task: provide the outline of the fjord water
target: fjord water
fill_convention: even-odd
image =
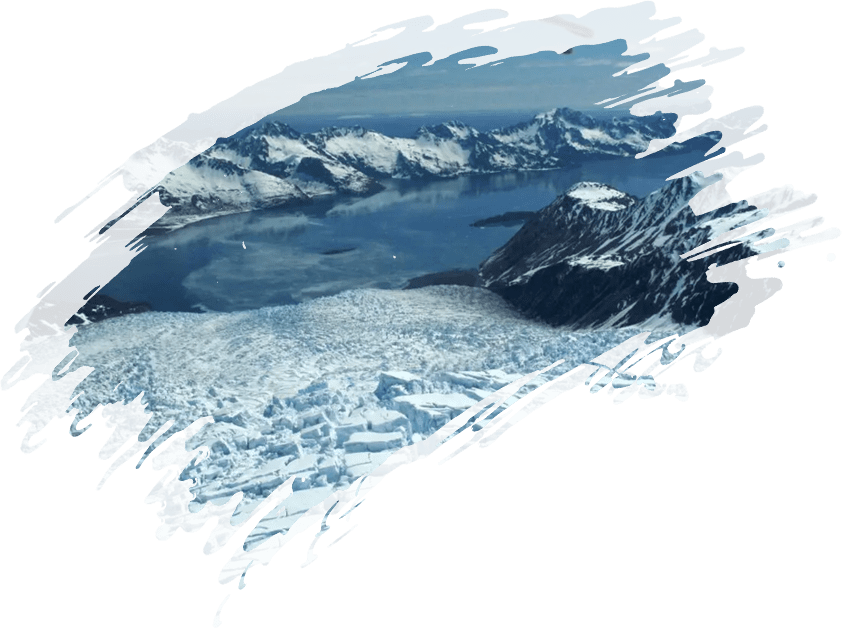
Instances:
[[[473,222],[509,212],[538,211],[578,181],[599,181],[639,197],[664,186],[666,178],[702,160],[703,152],[695,151],[671,156],[601,160],[562,170],[465,176],[437,181],[384,181],[385,190],[366,198],[331,199],[291,210],[287,208],[212,218],[167,234],[148,237],[148,247],[101,291],[121,301],[146,301],[156,311],[235,311],[295,303],[356,288],[401,288],[413,277],[453,269],[474,269],[518,230],[519,226],[471,227]]]

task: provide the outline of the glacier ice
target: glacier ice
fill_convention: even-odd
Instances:
[[[244,497],[233,518],[240,522],[263,498],[292,478],[292,496],[263,519],[246,543],[250,547],[288,528],[311,506],[377,468],[394,450],[425,438],[488,394],[562,358],[567,361],[521,388],[503,407],[544,383],[640,332],[635,328],[583,331],[567,331],[525,318],[489,290],[462,286],[432,286],[409,291],[355,290],[301,304],[230,313],[141,313],[80,327],[74,339],[80,354],[73,366],[90,365],[95,369],[82,383],[73,406],[83,417],[99,404],[130,401],[142,390],[150,419],[141,436],[147,437],[166,420],[174,420],[177,430],[208,414],[215,419],[188,441],[188,447],[208,446],[209,456],[184,470],[182,479],[192,479],[195,505],[224,502],[242,490]],[[491,418],[468,423],[478,430]],[[672,332],[665,330],[649,338],[663,337]]]

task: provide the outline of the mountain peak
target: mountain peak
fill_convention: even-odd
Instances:
[[[594,209],[604,211],[619,211],[625,209],[634,204],[634,199],[629,195],[608,185],[595,182],[579,182],[571,187],[564,193],[563,197],[573,199],[575,203]]]
[[[538,122],[545,122],[554,121],[558,120],[563,117],[564,111],[560,108],[556,107],[554,109],[544,112],[535,115],[534,120]]]
[[[426,137],[435,137],[445,139],[463,139],[469,136],[476,134],[476,130],[461,121],[455,120],[451,120],[444,123],[419,128],[416,134],[417,138]]]
[[[706,325],[716,306],[736,292],[735,284],[707,282],[706,276],[709,260],[688,263],[680,258],[685,251],[698,248],[709,241],[712,227],[725,228],[750,221],[756,214],[747,213],[747,205],[729,204],[704,220],[700,220],[687,205],[692,197],[711,180],[695,174],[672,181],[643,199],[637,199],[610,186],[591,182],[579,182],[539,213],[538,219],[525,224],[508,242],[480,265],[481,285],[498,293],[523,313],[554,325],[590,327],[598,325],[634,325],[650,320],[671,320],[682,325]],[[753,254],[750,243],[736,245],[718,252],[717,263],[727,263]]]
[[[559,108],[557,107],[552,110],[537,114],[534,118],[534,121],[540,124],[550,124],[557,125],[561,122],[578,126],[594,127],[597,126],[596,121],[585,113],[565,107]]]
[[[285,123],[276,121],[268,121],[253,131],[252,135],[259,136],[261,135],[273,137],[286,137],[292,139],[298,139],[301,134],[297,131]]]
[[[332,126],[321,129],[317,134],[327,138],[334,137],[339,137],[350,136],[361,137],[369,133],[369,130],[359,125],[351,125],[353,126],[344,127]]]

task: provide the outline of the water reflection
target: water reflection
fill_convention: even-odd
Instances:
[[[324,201],[292,211],[279,209],[210,219],[149,240],[149,247],[102,291],[120,300],[149,302],[158,311],[232,311],[295,303],[360,287],[401,288],[413,277],[458,268],[473,268],[514,235],[520,225],[476,228],[470,224],[508,212],[538,211],[579,180],[602,181],[639,197],[663,186],[666,178],[701,159],[700,152],[673,158],[603,160],[564,170],[465,176],[441,181],[385,181],[386,189],[370,197]]]

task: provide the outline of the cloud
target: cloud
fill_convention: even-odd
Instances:
[[[394,60],[406,63],[402,68],[384,75],[379,72],[364,80],[356,80],[335,88],[314,93],[272,115],[280,119],[297,116],[340,116],[382,114],[407,114],[422,106],[426,112],[445,112],[449,115],[458,115],[463,112],[545,110],[564,105],[576,109],[592,109],[593,103],[616,94],[639,90],[664,77],[669,71],[663,67],[652,67],[632,75],[612,77],[618,67],[625,68],[645,59],[646,55],[624,56],[628,49],[625,41],[615,40],[602,44],[577,46],[573,55],[546,51],[506,58],[502,62],[488,63],[471,68],[459,60],[470,59],[482,63],[481,53],[495,50],[488,47],[472,48],[433,62],[430,56],[422,53]],[[523,94],[529,92],[528,104],[524,102]]]
[[[594,65],[612,65],[615,63],[610,59],[584,59],[580,58],[575,61],[576,65],[587,67]]]
[[[566,61],[525,61],[516,67],[523,68],[559,68],[566,65],[571,65]]]
[[[431,74],[447,74],[447,70],[429,70],[426,68],[415,68],[407,72],[407,76],[428,76]]]
[[[626,68],[637,64],[633,61],[613,61],[610,59],[584,59],[580,58],[573,62],[567,60],[549,61],[526,61],[517,66],[520,68],[558,68],[575,64],[580,67],[590,67],[600,65],[612,65],[619,68]]]

